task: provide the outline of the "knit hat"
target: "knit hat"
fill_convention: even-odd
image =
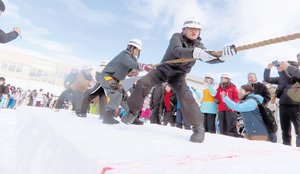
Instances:
[[[3,2],[1,1],[3,0],[0,0],[0,11],[4,11],[3,12],[5,11],[5,6]]]
[[[253,92],[254,90],[252,86],[248,85],[244,85],[240,87],[242,88],[247,92],[248,91]]]

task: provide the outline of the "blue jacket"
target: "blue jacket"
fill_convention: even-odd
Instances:
[[[229,108],[237,111],[241,113],[241,116],[244,122],[245,127],[245,131],[248,136],[257,135],[268,135],[267,131],[264,124],[258,106],[257,108],[258,103],[253,99],[248,99],[244,101],[237,103],[235,103],[226,96],[226,97],[223,98],[223,100],[227,105]],[[250,94],[247,96],[253,96],[257,98],[262,104],[263,102],[263,97],[259,95]]]

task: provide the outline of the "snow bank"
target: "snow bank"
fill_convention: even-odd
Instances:
[[[177,128],[146,124],[141,126],[118,124],[120,125],[103,125],[96,115],[90,115],[86,118],[77,118],[74,113],[63,110],[57,113],[50,109],[29,107],[24,106],[14,110],[0,110],[0,116],[0,173],[48,174],[75,174],[126,173],[130,174],[141,173],[229,173],[237,172],[248,173],[299,173],[300,149],[268,142],[252,141],[207,133],[205,142],[201,144],[188,142],[192,131],[182,130]]]

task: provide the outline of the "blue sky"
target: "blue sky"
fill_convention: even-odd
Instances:
[[[300,1],[296,0],[178,0],[120,0],[116,1],[88,0],[53,0],[49,1],[29,0],[3,0],[6,5],[6,11],[0,16],[0,28],[8,33],[15,26],[21,26],[23,39],[18,39],[7,44],[0,45],[1,48],[11,49],[43,58],[56,60],[74,64],[79,66],[84,62],[89,62],[96,68],[102,60],[110,60],[125,48],[128,41],[135,38],[142,40],[143,46],[139,62],[156,64],[160,62],[167,48],[170,38],[174,32],[181,32],[182,25],[185,19],[191,16],[197,16],[202,22],[201,39],[207,49],[218,51],[227,45],[232,44],[239,46],[272,38],[300,32],[300,23],[299,19],[300,13]],[[226,72],[231,74],[233,83],[239,87],[247,82],[247,74],[254,71],[261,81],[264,69],[271,60],[296,60],[296,56],[300,51],[300,39],[240,52],[235,57],[224,63],[211,65],[198,61],[192,70],[192,74],[203,76],[208,72],[214,74],[215,80],[219,81],[221,73]],[[275,68],[271,75],[277,76]]]

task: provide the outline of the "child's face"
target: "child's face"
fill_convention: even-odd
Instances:
[[[194,40],[198,38],[200,33],[200,29],[196,28],[189,28],[189,26],[186,30],[186,34],[185,32],[186,37],[190,39],[190,40]]]
[[[4,83],[4,81],[2,80],[0,80],[0,85],[3,85]]]

